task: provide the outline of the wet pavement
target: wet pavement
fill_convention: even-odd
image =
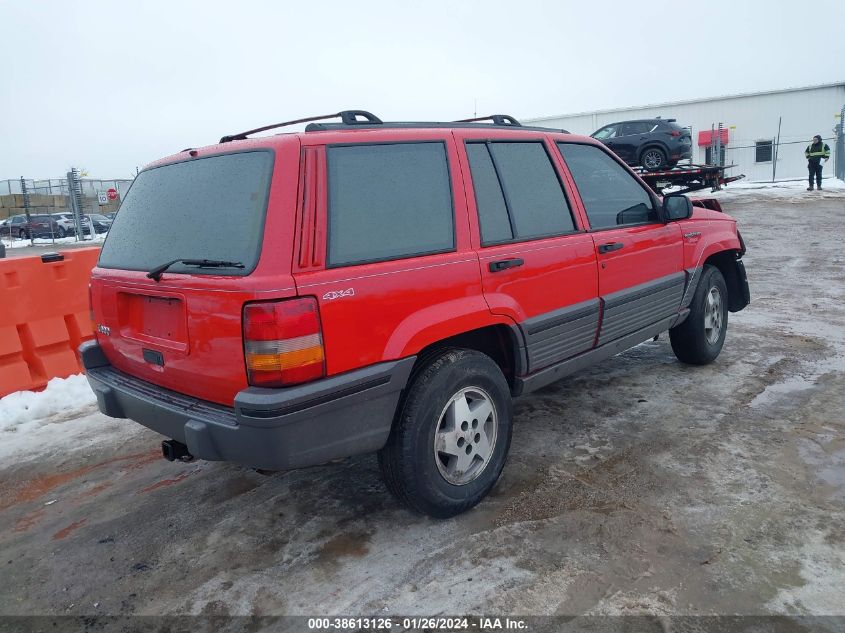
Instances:
[[[749,250],[746,260],[754,303],[742,313],[731,315],[725,350],[714,365],[687,367],[676,362],[666,335],[517,401],[513,444],[503,476],[491,496],[468,514],[444,522],[416,516],[398,507],[381,483],[374,455],[270,477],[220,462],[169,463],[159,458],[160,436],[130,422],[103,417],[90,406],[47,419],[29,438],[0,437],[0,614],[244,614],[599,614],[840,614],[845,612],[845,357],[845,195],[767,199],[752,192],[725,199],[726,210],[737,217]]]

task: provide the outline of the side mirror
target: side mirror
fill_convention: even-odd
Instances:
[[[678,193],[676,194],[668,194],[663,199],[663,216],[666,221],[674,221],[686,219],[692,216],[693,208],[692,203],[686,195]]]

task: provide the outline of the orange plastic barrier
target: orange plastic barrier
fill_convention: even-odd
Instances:
[[[51,378],[69,376],[82,371],[77,352],[78,345],[94,337],[89,312],[88,284],[91,270],[96,264],[100,249],[95,247],[62,251],[63,260],[43,262],[41,256],[0,259],[0,397],[19,390],[42,390]]]

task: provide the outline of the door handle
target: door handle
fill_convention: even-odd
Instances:
[[[511,258],[513,259],[502,260],[489,263],[489,268],[490,272],[496,272],[511,268],[522,266],[524,264],[524,260],[521,258]]]
[[[621,242],[613,242],[611,243],[607,243],[599,245],[598,249],[599,253],[605,253],[615,251],[620,249],[624,247],[624,244]]]

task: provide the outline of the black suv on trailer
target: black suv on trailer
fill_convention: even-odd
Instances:
[[[673,167],[681,160],[691,158],[691,135],[689,129],[677,125],[674,119],[656,118],[618,122],[607,125],[594,132],[591,136],[606,145],[630,166],[641,166],[648,170],[656,170]]]

